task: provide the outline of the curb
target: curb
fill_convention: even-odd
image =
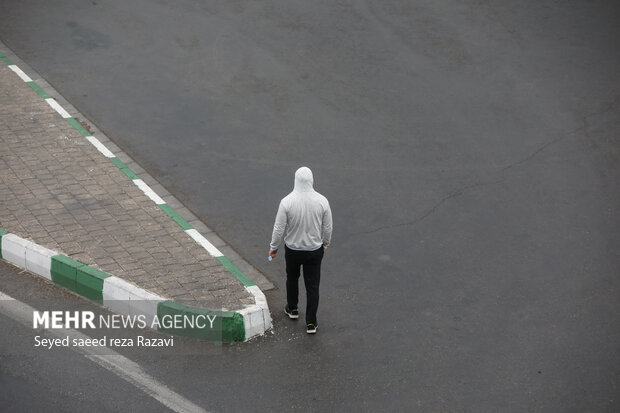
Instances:
[[[254,298],[255,304],[237,311],[209,310],[179,304],[133,285],[119,278],[101,271],[0,229],[0,256],[13,264],[42,276],[62,287],[66,288],[122,314],[131,315],[137,308],[114,306],[113,301],[153,301],[157,303],[155,308],[141,309],[147,317],[178,314],[187,315],[211,314],[221,321],[221,333],[215,341],[231,342],[236,341],[247,341],[252,338],[263,334],[273,326],[265,294],[239,268],[167,203],[133,171],[64,109],[58,102],[47,93],[0,50],[0,59],[56,111],[65,120],[94,146],[104,156],[121,170],[136,186],[174,221],[198,244],[221,263],[244,287]],[[213,339],[213,333],[206,331],[158,328],[158,330],[174,334],[200,338]]]
[[[250,338],[248,334],[248,324],[242,311],[238,312],[215,310],[208,310],[176,303],[163,297],[141,288],[114,276],[25,239],[0,229],[0,258],[51,281],[57,286],[70,290],[115,312],[127,316],[144,316],[147,325],[152,326],[156,318],[158,320],[156,330],[171,334],[209,340],[215,342],[224,342],[245,341]],[[201,323],[204,327],[175,328],[163,325],[158,321],[174,315],[183,317],[187,316],[191,320],[197,320],[197,316],[208,316],[215,321],[207,329],[205,323]],[[250,321],[259,322],[249,312]],[[258,330],[256,325],[253,332]]]

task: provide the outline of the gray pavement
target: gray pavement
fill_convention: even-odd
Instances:
[[[40,311],[53,309],[90,311],[98,315],[110,314],[106,309],[66,290],[59,289],[50,282],[34,274],[25,272],[0,259],[0,280],[1,292],[19,301],[19,305],[5,300],[4,294],[0,303],[0,327],[4,333],[0,347],[0,410],[15,412],[47,411],[72,412],[94,411],[99,412],[136,411],[170,412],[168,408],[117,371],[105,368],[89,356],[106,354],[102,351],[94,351],[86,354],[77,348],[56,347],[49,349],[34,346],[34,336],[50,339],[64,336],[65,332],[55,334],[42,329],[33,329],[29,321],[31,313],[23,314],[26,320],[20,319],[18,311],[20,305],[28,306]],[[119,334],[109,329],[99,333],[86,329],[84,333],[98,339],[105,335],[109,337],[135,337],[138,333],[151,338],[164,335],[149,330],[127,329]],[[165,355],[169,357],[179,353],[196,353],[190,349],[175,352],[172,347]],[[151,351],[141,351],[142,355],[155,356]],[[124,355],[135,358],[137,351]],[[183,340],[179,338],[176,345],[183,346]],[[210,354],[203,350],[203,359]],[[30,396],[24,399],[23,393]]]
[[[268,264],[265,259],[277,201],[291,189],[294,170],[304,163],[315,171],[316,188],[331,201],[335,223],[333,244],[324,260],[318,336],[309,339],[301,327],[274,311],[274,334],[249,345],[226,350],[219,361],[194,359],[177,364],[154,362],[149,366],[163,381],[176,383],[197,400],[211,401],[214,410],[300,411],[547,412],[616,412],[619,406],[620,358],[618,351],[620,247],[619,204],[619,104],[618,3],[605,1],[415,1],[393,0],[290,2],[129,1],[32,1],[0,3],[0,37],[111,138],[280,288],[267,294],[273,309],[284,306],[284,268],[280,259]],[[242,375],[250,384],[242,397],[233,391]],[[206,372],[218,379],[206,382]]]
[[[3,64],[0,68],[0,155],[0,196],[3,200],[0,210],[0,228],[133,283],[140,287],[175,301],[204,308],[236,310],[255,303],[254,299],[237,279],[203,248],[199,245],[116,166],[105,157],[10,69]]]

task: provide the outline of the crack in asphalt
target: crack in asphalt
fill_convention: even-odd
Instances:
[[[544,151],[547,147],[551,146],[563,140],[568,136],[583,132],[586,137],[590,139],[589,131],[588,130],[590,126],[588,120],[591,117],[602,115],[614,109],[620,102],[620,95],[617,95],[615,99],[600,110],[593,112],[582,117],[581,121],[582,125],[572,130],[562,134],[561,136],[542,145],[536,150],[526,157],[519,161],[509,164],[502,169],[502,173],[507,170],[527,162],[537,156],[540,152]]]
[[[591,125],[589,123],[589,119],[593,117],[605,114],[615,109],[620,103],[620,95],[617,95],[615,99],[600,110],[593,112],[582,117],[580,126],[562,134],[557,138],[543,144],[527,156],[521,159],[501,168],[501,179],[488,182],[479,182],[461,188],[444,197],[428,210],[419,217],[411,221],[381,226],[371,230],[352,233],[349,237],[372,234],[381,231],[401,227],[414,225],[424,220],[435,213],[446,202],[452,199],[460,196],[471,190],[503,183],[507,178],[505,175],[506,171],[526,163],[533,159],[547,148],[560,142],[569,136],[582,132],[590,140],[588,129]]]
[[[406,222],[382,226],[372,230],[353,233],[349,235],[350,237],[375,233],[383,230],[406,226],[414,225],[422,221],[434,213],[447,201],[462,195],[469,190],[473,189],[497,184],[502,182],[506,179],[504,178],[497,181],[478,183],[473,184],[459,189],[444,197],[425,213],[416,219]]]

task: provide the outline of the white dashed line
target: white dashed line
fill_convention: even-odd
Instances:
[[[104,145],[96,138],[93,136],[86,136],[86,139],[94,146],[105,156],[108,158],[112,158],[116,156]]]
[[[52,98],[48,98],[44,100],[55,110],[64,118],[70,118],[71,116],[65,109],[60,106],[56,100]]]
[[[135,185],[136,185],[154,202],[159,205],[167,203],[163,200],[163,199],[156,194],[143,180],[139,179],[134,179],[133,181]]]
[[[25,82],[32,82],[32,79],[21,70],[18,66],[14,65],[9,65],[8,67],[12,70]]]
[[[203,236],[195,229],[189,229],[184,231],[189,235],[208,252],[214,257],[219,257],[224,255]]]

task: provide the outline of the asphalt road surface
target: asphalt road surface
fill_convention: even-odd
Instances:
[[[35,337],[52,339],[56,337],[42,330],[37,331],[14,316],[20,302],[37,310],[86,310],[101,313],[101,308],[82,299],[76,295],[59,289],[35,275],[25,272],[3,261],[0,264],[0,328],[3,333],[0,345],[0,412],[26,412],[47,411],[70,412],[99,411],[166,411],[162,404],[112,372],[102,368],[79,352],[66,348],[49,348],[35,347]],[[7,303],[5,295],[17,299],[19,303]],[[25,314],[32,320],[32,312]]]
[[[267,294],[275,320],[275,333],[255,342],[226,348],[218,358],[149,362],[149,372],[204,408],[216,411],[308,411],[611,412],[620,410],[619,220],[620,92],[620,3],[607,1],[315,1],[53,1],[0,2],[0,39],[55,87],[86,116],[278,286]],[[324,259],[318,336],[306,337],[302,325],[284,320],[284,270],[282,257],[267,264],[268,243],[278,201],[292,189],[294,169],[304,164],[314,170],[316,188],[330,200],[335,222],[333,244]],[[14,398],[27,402],[31,393],[15,384]]]

